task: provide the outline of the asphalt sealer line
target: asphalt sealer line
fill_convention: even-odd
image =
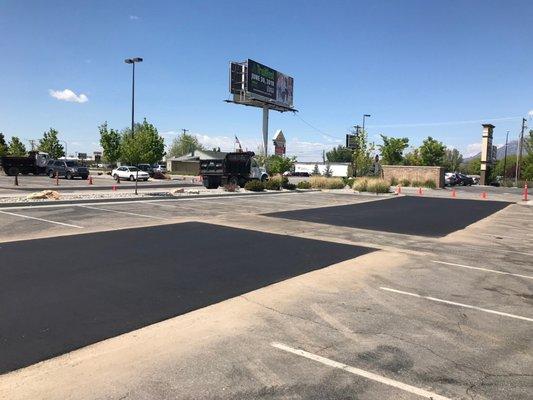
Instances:
[[[0,213],[6,214],[23,218],[29,219],[36,220],[53,224],[55,224],[63,226],[76,228],[80,229],[84,228],[81,226],[65,223],[50,220],[36,217],[29,216],[21,214],[4,211],[0,210]]]
[[[450,400],[449,398],[400,382],[371,372],[354,367],[302,350],[293,348],[281,343],[274,342],[270,344],[276,348],[311,360],[319,362],[325,365],[345,371],[392,387],[426,398],[436,400]]]
[[[380,287],[380,289],[387,291],[396,293],[425,299],[433,301],[466,308],[476,310],[507,317],[533,322],[533,318],[530,318],[512,314],[497,311],[483,308],[462,303],[454,302],[446,300],[436,298],[428,296],[419,295],[419,294],[402,291],[385,287]]]
[[[468,269],[479,270],[481,271],[494,273],[514,276],[529,279],[533,279],[533,276],[524,275],[518,274],[502,271],[495,270],[479,267],[470,266],[461,264],[432,260],[433,263],[436,263],[446,265],[459,267]]]

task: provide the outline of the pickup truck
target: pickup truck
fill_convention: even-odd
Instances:
[[[48,154],[46,153],[34,151],[30,151],[28,156],[4,156],[0,158],[0,163],[6,175],[10,175],[12,176],[20,174],[26,175],[30,173],[36,175],[46,173],[46,168],[49,158]]]
[[[269,178],[266,170],[258,165],[257,161],[253,158],[255,154],[254,152],[233,152],[228,154],[222,159],[218,159],[200,160],[200,174],[203,180],[204,186],[209,189],[217,188],[221,185],[230,184],[234,184],[243,187],[248,181],[256,179],[257,180],[265,181]]]

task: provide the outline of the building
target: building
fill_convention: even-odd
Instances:
[[[326,169],[328,164],[329,164],[332,176],[337,177],[344,177],[353,176],[353,172],[352,163],[329,162],[331,163],[317,162],[295,162],[295,172],[306,172],[312,174],[316,166],[318,166],[319,173],[323,175]]]
[[[168,171],[173,173],[185,175],[199,175],[199,160],[224,159],[227,153],[226,152],[222,152],[203,150],[194,150],[194,151],[185,155],[178,157],[167,158],[166,162]]]

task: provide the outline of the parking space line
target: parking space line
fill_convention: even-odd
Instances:
[[[77,207],[79,207],[96,210],[100,211],[104,211],[117,213],[122,214],[134,216],[148,218],[160,220],[168,220],[168,218],[166,218],[154,216],[129,212],[110,209],[95,207],[83,205],[77,205]]]
[[[354,367],[314,354],[298,349],[293,348],[281,343],[274,342],[270,345],[276,348],[311,360],[319,362],[325,365],[345,371],[389,386],[420,396],[435,400],[450,400],[449,398],[397,381],[371,372]]]
[[[23,218],[31,219],[58,225],[76,228],[81,229],[84,227],[80,226],[66,223],[49,220],[41,218],[24,215],[5,211],[0,210],[0,213],[6,214]]]
[[[489,272],[500,274],[509,275],[523,278],[532,279],[533,279],[533,276],[524,275],[518,274],[502,271],[495,270],[479,267],[470,266],[466,265],[453,263],[434,260],[430,260],[434,263],[464,268]]]
[[[387,291],[411,296],[425,299],[433,301],[457,306],[476,310],[507,317],[533,322],[533,318],[530,318],[512,314],[497,311],[466,304],[436,298],[428,296],[425,296],[414,293],[407,292],[385,287],[380,287],[380,289]]]

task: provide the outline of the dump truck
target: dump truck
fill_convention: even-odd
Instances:
[[[27,156],[2,156],[0,159],[0,163],[6,175],[12,176],[20,174],[26,175],[31,173],[35,175],[44,174],[46,173],[46,167],[49,160],[49,156],[47,153],[35,151],[30,151]]]
[[[260,166],[254,158],[255,152],[234,152],[227,153],[223,159],[212,159],[200,160],[200,174],[203,180],[204,186],[209,189],[217,188],[221,185],[232,184],[238,185],[242,188],[249,180],[259,180],[264,181],[268,179],[268,175],[265,169]]]

